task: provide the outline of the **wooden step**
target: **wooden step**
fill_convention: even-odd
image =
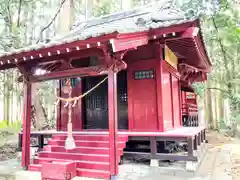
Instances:
[[[98,170],[90,169],[77,168],[77,176],[85,177],[90,178],[95,178],[104,179],[108,179],[110,178],[110,174],[109,171],[102,171]]]
[[[77,147],[71,150],[66,150],[64,146],[65,146],[65,142],[67,135],[62,133],[61,135],[57,134],[52,136],[54,137],[48,141],[48,145],[43,148],[43,152],[39,152],[37,157],[34,159],[33,164],[30,165],[29,168],[30,171],[39,171],[39,172],[43,171],[45,166],[45,173],[47,173],[48,165],[50,169],[50,167],[63,167],[62,164],[66,163],[70,163],[74,162],[75,168],[78,168],[73,172],[77,172],[77,176],[92,178],[110,179],[109,166],[110,168],[109,161],[110,161],[109,156],[109,139],[108,135],[97,135],[93,134],[89,135],[80,135],[78,134],[73,136]],[[128,136],[120,135],[117,144],[118,150],[117,157],[117,161],[120,162],[121,156],[128,140]],[[55,171],[53,170],[50,175]],[[54,169],[60,169],[56,168]]]
[[[78,176],[90,178],[95,178],[108,179],[110,178],[110,174],[109,171],[105,170],[98,170],[94,168],[95,169],[81,168],[77,168],[77,173],[76,175]],[[42,166],[41,164],[31,164],[30,166],[29,164],[29,169],[27,170],[32,171],[36,171],[41,172]]]
[[[73,135],[73,137],[75,140],[86,141],[107,141],[109,140],[109,136],[107,135]],[[66,140],[67,136],[68,135],[53,135],[52,139],[55,140]],[[117,137],[117,141],[125,141],[125,143],[128,139],[128,137],[126,136],[120,135]]]
[[[101,162],[108,162],[109,160],[109,155],[104,155],[92,154],[88,154],[72,153],[68,153],[52,152],[39,152],[38,157],[47,158],[62,159],[66,159],[80,161],[95,161],[97,160]]]
[[[41,172],[42,165],[40,164],[30,164],[28,167],[28,171],[34,171]]]
[[[49,146],[45,146],[43,151],[48,152],[59,152],[72,153],[76,153],[93,154],[109,154],[109,148],[93,147],[78,147],[71,150],[67,150],[65,147],[61,146],[55,146],[47,145]],[[120,155],[124,154],[123,153],[123,149],[121,148],[118,149]]]
[[[91,169],[102,170],[108,170],[109,168],[109,162],[105,162],[89,161],[73,161],[76,162],[77,166],[77,168]],[[64,159],[60,159],[46,158],[36,157],[33,162],[35,163],[33,164],[53,163],[52,162],[58,163],[56,162],[71,162],[74,160]]]
[[[105,148],[109,147],[109,142],[107,141],[77,141],[79,140],[75,141],[76,146],[79,147],[105,147]],[[59,146],[65,146],[65,140],[54,140],[52,139],[48,141],[48,145]],[[124,148],[126,143],[127,142],[117,142],[118,146],[118,148]]]

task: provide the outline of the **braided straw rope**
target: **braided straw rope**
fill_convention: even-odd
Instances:
[[[57,96],[58,102],[61,101],[67,102],[68,103],[74,101],[75,101],[73,106],[75,106],[76,102],[77,101],[82,98],[84,97],[94,90],[98,87],[108,79],[108,77],[105,77],[104,79],[97,84],[92,88],[86,92],[79,96],[75,97],[64,98],[60,97]]]

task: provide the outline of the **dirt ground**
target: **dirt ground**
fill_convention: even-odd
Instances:
[[[240,178],[240,139],[234,138],[229,137],[225,135],[225,133],[210,132],[209,134],[208,132],[209,150],[220,147],[224,145],[229,147],[231,150],[232,170],[232,174],[233,180],[239,180]]]
[[[13,159],[16,158],[17,154],[17,144],[18,142],[17,133],[13,132],[9,132],[6,130],[0,130],[0,161],[4,161],[9,159]]]

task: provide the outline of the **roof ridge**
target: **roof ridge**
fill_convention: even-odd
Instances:
[[[72,30],[65,34],[61,34],[61,35],[55,37],[52,41],[57,40],[68,37],[70,34],[72,35],[76,33],[78,34],[85,30],[85,29],[100,25],[117,21],[134,17],[137,17],[142,15],[153,14],[153,12],[161,11],[172,8],[172,1],[170,0],[164,0],[160,2],[158,2],[150,3],[140,7],[136,7],[136,8],[118,12],[98,17],[94,17],[94,18],[77,23],[74,23],[72,27]]]

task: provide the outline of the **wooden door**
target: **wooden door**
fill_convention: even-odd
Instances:
[[[129,69],[128,78],[128,98],[129,120],[129,129],[136,131],[155,131],[158,129],[157,114],[156,80],[155,68],[156,66],[156,60],[142,60],[144,61],[139,61],[132,63],[128,65]]]
[[[83,112],[84,114],[84,129],[108,129],[108,89],[107,82],[105,82],[102,84],[97,88],[85,97],[83,98],[84,104]],[[94,77],[85,77],[84,80],[84,92],[86,92],[89,90],[105,78],[105,76],[98,76]]]
[[[84,125],[83,123],[84,129],[108,129],[109,124],[108,119],[108,82],[106,81],[93,91],[85,97],[83,98],[83,102],[84,106],[83,109]],[[118,103],[117,107],[118,109],[118,128],[121,129],[128,129],[128,107],[127,80],[127,75],[126,71],[122,71],[118,73],[117,85]],[[106,77],[103,76],[98,76],[94,77],[85,77],[84,80],[84,92],[85,92],[93,87],[97,84],[104,78]]]

